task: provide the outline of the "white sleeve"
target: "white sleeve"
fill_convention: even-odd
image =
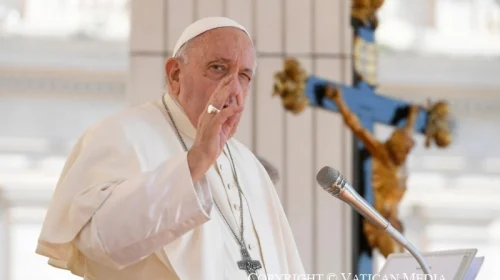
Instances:
[[[110,267],[120,269],[142,260],[178,237],[209,220],[213,202],[209,185],[205,178],[194,184],[191,175],[187,159],[187,152],[174,155],[150,171],[144,168],[137,159],[136,150],[128,146],[131,141],[116,141],[122,137],[119,131],[113,130],[114,139],[109,139],[102,129],[96,132],[97,136],[90,137],[78,157],[68,170],[61,182],[61,192],[66,189],[75,188],[80,190],[76,196],[72,196],[68,213],[70,223],[69,227],[81,229],[73,241],[78,250],[85,256]]]
[[[187,160],[187,153],[183,153],[170,159],[152,171],[130,177],[123,181],[90,188],[77,196],[72,203],[69,215],[74,220],[80,219],[79,215],[88,211],[87,207],[93,207],[97,197],[103,197],[102,192],[109,192],[105,199],[94,213],[91,220],[84,226],[80,233],[74,241],[76,246],[85,256],[103,264],[120,270],[145,258],[178,237],[209,220],[213,202],[209,186],[205,178],[193,184]]]

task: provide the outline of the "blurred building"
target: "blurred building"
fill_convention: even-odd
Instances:
[[[0,0],[0,252],[0,280],[51,279],[75,279],[70,274],[48,267],[45,259],[33,253],[45,210],[67,155],[77,137],[93,123],[127,106],[130,75],[137,70],[131,48],[130,34],[134,27],[132,7],[140,9],[142,1],[112,0]],[[474,247],[487,258],[478,280],[494,279],[496,263],[500,261],[500,148],[495,144],[500,142],[500,78],[500,0],[387,0],[379,14],[380,18],[377,40],[381,46],[379,58],[379,92],[424,104],[428,98],[449,100],[454,114],[454,144],[446,150],[423,149],[423,137],[417,136],[417,144],[409,163],[409,189],[402,205],[402,220],[406,223],[408,237],[420,248],[427,250]],[[255,32],[268,29],[269,34],[259,35],[263,40],[279,36],[287,30],[281,19],[312,11],[319,17],[320,5],[336,9],[335,13],[347,13],[348,0],[286,0],[281,4],[270,4],[264,9],[264,1],[256,1],[262,7],[253,9],[248,18]],[[179,8],[178,13],[198,16],[216,13],[246,12],[246,2],[213,1],[219,12],[202,1],[190,0],[163,0],[159,6],[163,9],[167,6]],[[282,177],[286,178],[288,173],[297,172],[285,161],[294,159],[274,154],[251,135],[243,135],[251,148],[258,149],[261,155],[283,163],[278,164]],[[261,64],[267,74],[280,70],[280,58],[287,54],[300,56],[305,62],[316,59],[308,52],[293,52],[289,42],[288,49],[282,45],[276,57]],[[323,267],[318,252],[307,249],[311,232],[304,233],[297,227],[299,241],[308,269]],[[315,40],[322,46],[331,46],[320,42],[328,18],[318,21],[307,15],[303,21],[316,22]],[[271,95],[271,77],[259,79],[259,95]],[[261,19],[266,15],[276,16],[277,26],[269,28]],[[380,138],[387,138],[391,129],[379,126],[376,132]],[[328,68],[331,57],[317,62],[318,68]],[[277,125],[286,124],[293,127],[291,118],[281,117]],[[268,59],[274,53],[261,50],[261,56]],[[172,10],[166,10],[166,15],[178,18]],[[278,139],[289,138],[291,128]],[[287,191],[280,191],[283,200],[287,200]],[[144,27],[142,33],[157,30]],[[303,218],[293,218],[292,226]],[[270,104],[280,110],[278,102]],[[292,211],[291,201],[286,209]],[[153,87],[160,93],[161,86]]]
[[[0,128],[0,183],[1,187],[0,264],[0,280],[25,279],[74,279],[68,273],[48,267],[45,259],[33,254],[45,209],[67,156],[76,138],[88,127],[102,118],[124,107],[124,99],[128,67],[128,43],[130,22],[128,1],[72,0],[1,0],[0,5]]]
[[[441,98],[451,101],[454,118],[454,144],[445,150],[424,149],[423,137],[419,137],[409,163],[409,189],[401,206],[402,215],[407,229],[407,236],[416,243],[418,247],[427,250],[438,250],[464,248],[479,248],[479,255],[487,256],[484,265],[477,279],[491,279],[495,273],[495,265],[500,259],[499,235],[500,205],[496,202],[500,197],[500,148],[496,144],[500,139],[499,127],[500,111],[500,81],[497,77],[500,72],[500,1],[490,0],[387,0],[379,13],[381,20],[377,35],[382,51],[380,58],[380,92],[425,104],[427,98],[434,100]],[[391,131],[380,126],[377,132],[380,137],[388,137]]]

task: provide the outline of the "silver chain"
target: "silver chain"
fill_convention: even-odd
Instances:
[[[243,214],[242,191],[239,182],[232,155],[228,145],[226,142],[226,146],[229,153],[231,164],[231,168],[237,184],[239,194],[240,206],[240,222],[241,226],[240,230],[241,240],[240,240],[235,232],[231,227],[227,220],[223,214],[214,198],[213,200],[214,204],[223,218],[228,227],[231,231],[236,240],[239,244],[241,248],[246,248],[246,243],[245,243],[243,231],[244,231]],[[162,101],[164,106],[171,121],[176,131],[176,133],[183,147],[186,152],[188,151],[187,145],[185,143],[179,130],[165,101],[164,97],[162,97]],[[218,167],[216,168],[222,183],[224,185],[223,177]]]

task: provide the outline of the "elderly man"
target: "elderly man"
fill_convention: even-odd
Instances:
[[[256,66],[256,52],[250,37],[244,27],[229,19],[217,17],[202,19],[188,26],[179,39],[172,57],[167,60],[165,67],[169,90],[158,100],[119,113],[90,128],[77,142],[65,166],[51,202],[38,243],[37,253],[49,257],[49,263],[72,272],[87,279],[109,280],[148,279],[216,280],[225,279],[264,279],[258,275],[303,274],[303,267],[288,222],[270,178],[260,161],[247,148],[232,137],[237,128]]]

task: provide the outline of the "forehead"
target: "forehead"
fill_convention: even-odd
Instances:
[[[193,51],[208,59],[221,58],[221,57],[234,60],[240,60],[241,62],[254,63],[254,47],[251,40],[245,32],[237,28],[231,27],[221,27],[223,28],[218,28],[205,32],[193,40]]]

